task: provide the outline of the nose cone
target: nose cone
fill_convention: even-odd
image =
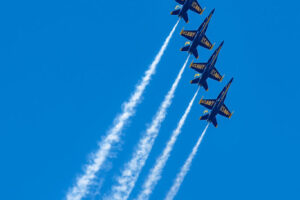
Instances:
[[[215,10],[216,9],[213,9],[207,18],[208,19],[208,23],[209,22]]]
[[[222,47],[224,43],[224,40],[215,51],[214,55],[217,56],[218,56]]]
[[[222,47],[224,43],[224,41],[222,41],[222,44],[221,42],[220,47]]]
[[[228,86],[229,88],[232,82],[233,82],[234,78],[231,78],[231,79],[228,84]]]
[[[225,97],[230,87],[233,80],[233,78],[231,78],[231,79],[224,89],[223,91],[225,92]],[[223,94],[224,94],[224,93],[223,92]]]
[[[222,41],[222,42],[219,46],[217,50],[218,51],[220,51],[224,43],[224,41]]]

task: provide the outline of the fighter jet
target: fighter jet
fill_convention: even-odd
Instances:
[[[231,113],[224,103],[225,99],[226,99],[227,93],[231,84],[233,80],[233,77],[224,89],[223,89],[219,95],[216,100],[206,99],[201,99],[199,103],[200,104],[207,108],[211,110],[211,112],[201,117],[200,116],[200,120],[205,120],[212,123],[216,127],[218,126],[216,116],[219,114],[225,117],[230,118],[232,118],[231,117],[233,113]]]
[[[220,82],[222,81],[224,76],[221,76],[220,74],[215,67],[219,53],[224,43],[224,40],[210,58],[207,63],[196,63],[192,62],[190,66],[190,68],[191,68],[198,72],[202,74],[201,76],[197,74],[196,76],[198,76],[197,78],[191,81],[191,84],[197,84],[201,87],[202,85],[203,87],[207,92],[208,90],[208,88],[207,79],[210,78]]]
[[[178,3],[182,5],[182,7],[178,6],[176,6],[175,10],[171,12],[171,15],[178,15],[179,17],[184,19],[187,24],[189,21],[187,11],[190,10],[191,10],[201,15],[203,13],[204,9],[203,10],[197,1],[198,0],[174,0]]]
[[[181,48],[181,51],[187,51],[191,54],[192,54],[198,59],[199,56],[198,55],[197,46],[199,45],[203,47],[211,50],[212,49],[214,45],[209,41],[205,34],[206,34],[207,29],[211,18],[215,10],[214,8],[208,17],[207,17],[198,29],[197,31],[190,31],[182,30],[180,34],[181,35],[191,41],[192,41],[192,44],[191,45],[184,46],[186,47]],[[190,42],[186,42],[188,43],[190,44]]]

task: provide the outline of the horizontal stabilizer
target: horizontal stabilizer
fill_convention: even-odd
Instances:
[[[173,11],[172,10],[171,15],[178,15],[180,13],[180,9],[178,9]]]
[[[190,45],[188,45],[180,49],[182,51],[188,51],[190,49]]]
[[[209,114],[207,114],[205,115],[200,117],[200,120],[208,120]]]
[[[194,84],[199,84],[200,80],[200,78],[197,78],[193,80],[189,83]]]

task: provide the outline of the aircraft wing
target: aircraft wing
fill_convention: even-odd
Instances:
[[[200,104],[207,108],[211,110],[215,104],[216,100],[212,99],[201,99],[199,103]]]
[[[223,78],[219,72],[218,72],[216,68],[213,68],[211,71],[209,76],[210,78],[215,80],[221,82]]]
[[[200,42],[200,44],[201,46],[210,50],[212,49],[214,45],[210,42],[206,36],[203,36]]]
[[[190,8],[191,10],[201,15],[204,10],[203,10],[197,1],[198,0],[195,0],[191,3]]]
[[[188,31],[182,30],[180,34],[181,35],[191,41],[193,41],[196,35],[197,31]]]
[[[203,72],[206,66],[206,63],[193,63],[190,65],[190,69],[191,68],[195,70],[200,73],[204,73]]]
[[[226,106],[227,105],[223,104],[220,109],[218,113],[223,116],[229,118],[231,118],[232,114]]]
[[[182,5],[185,3],[185,0],[175,0],[176,2]]]

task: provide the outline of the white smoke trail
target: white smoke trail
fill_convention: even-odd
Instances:
[[[204,137],[207,130],[209,126],[209,122],[198,140],[191,153],[185,163],[181,169],[182,170],[178,173],[173,185],[169,191],[165,199],[166,200],[173,200],[177,193],[186,175],[190,168],[192,162]]]
[[[163,152],[160,156],[156,161],[154,168],[152,168],[144,184],[143,185],[141,193],[139,194],[137,199],[140,200],[148,200],[150,196],[158,181],[160,180],[162,171],[169,157],[175,143],[179,135],[188,115],[190,112],[192,106],[199,91],[200,87],[199,87],[193,97],[185,111],[184,115],[181,118],[177,126],[177,128],[173,131],[172,135],[165,148]]]
[[[131,160],[126,164],[121,176],[117,178],[117,183],[114,187],[113,185],[111,195],[107,199],[112,200],[110,199],[119,200],[126,200],[129,196],[143,167],[148,157],[159,131],[161,124],[165,118],[168,109],[172,102],[173,97],[175,92],[189,59],[190,55],[189,55],[181,69],[177,77],[168,93],[165,97],[158,111],[152,121],[151,125],[146,131],[145,135],[141,139],[133,155]]]
[[[119,142],[122,131],[124,127],[128,122],[130,118],[134,115],[136,106],[140,103],[143,94],[153,75],[155,74],[156,68],[162,57],[179,23],[179,19],[174,26],[172,30],[164,42],[164,43],[154,60],[145,73],[141,81],[136,85],[135,89],[130,98],[122,107],[122,113],[117,116],[114,121],[113,126],[108,132],[106,136],[98,144],[99,148],[96,152],[92,154],[88,164],[85,166],[83,174],[77,178],[76,183],[69,191],[66,196],[66,200],[79,200],[88,194],[89,187],[92,183],[96,176],[96,174],[102,167],[104,163],[109,155],[113,145]]]

